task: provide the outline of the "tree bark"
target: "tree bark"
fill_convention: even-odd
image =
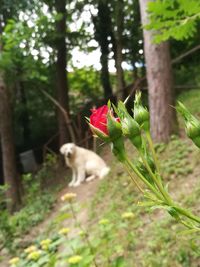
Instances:
[[[104,97],[107,101],[109,99],[114,100],[111,83],[110,82],[110,78],[108,66],[109,45],[109,42],[108,37],[110,37],[111,27],[110,9],[109,9],[108,5],[108,1],[104,1],[100,0],[98,2],[98,12],[97,17],[93,17],[93,21],[95,29],[95,38],[99,44],[101,52],[100,60],[101,66],[101,75],[100,73],[101,82],[104,92]]]
[[[125,85],[123,67],[122,69],[123,56],[122,52],[123,46],[123,40],[122,42],[123,34],[124,19],[123,8],[123,0],[118,0],[116,6],[116,24],[117,28],[116,33],[116,57],[115,62],[117,78],[117,85],[118,97],[123,100],[124,99],[127,97],[127,93],[125,89]]]
[[[153,138],[155,142],[168,142],[171,134],[176,133],[177,131],[177,119],[175,109],[171,106],[175,106],[175,102],[173,84],[173,80],[171,62],[169,46],[169,42],[163,42],[159,44],[153,43],[153,31],[148,31],[144,29],[143,31],[144,39],[144,47],[147,77],[149,97],[150,118],[151,124],[151,133]],[[148,24],[148,20],[147,5],[150,0],[140,0],[140,10],[142,22],[143,26],[144,25]]]
[[[20,202],[20,189],[18,185],[17,178],[18,177],[16,164],[15,151],[13,132],[13,128],[12,115],[8,90],[5,85],[3,79],[3,75],[0,71],[0,124],[1,142],[2,152],[3,166],[4,182],[8,185],[8,189],[6,193],[6,198],[8,199],[7,204],[9,211],[14,211],[19,206]]]
[[[107,100],[112,97],[112,88],[110,82],[109,72],[108,67],[108,55],[106,53],[102,52],[100,57],[101,69],[100,77],[103,89],[104,89],[104,98]]]
[[[26,149],[28,149],[30,144],[31,138],[30,121],[28,112],[27,101],[26,93],[25,91],[24,84],[21,80],[19,83],[20,100],[22,108],[22,110],[20,116],[20,122],[22,126],[23,140],[23,141],[25,145]]]
[[[67,69],[67,51],[65,37],[66,39],[66,0],[56,0],[55,3],[56,12],[62,15],[62,17],[60,20],[56,22],[56,31],[58,36],[56,42],[57,56],[56,69],[57,81],[56,79],[57,87],[57,99],[60,105],[68,112],[69,112],[69,99],[68,94],[69,88],[68,90]],[[59,146],[63,145],[67,140],[68,135],[67,134],[67,129],[65,119],[60,109],[57,109],[59,137]]]

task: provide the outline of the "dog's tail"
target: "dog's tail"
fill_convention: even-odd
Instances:
[[[103,168],[100,173],[100,179],[104,178],[110,171],[110,168],[106,166],[106,167]]]

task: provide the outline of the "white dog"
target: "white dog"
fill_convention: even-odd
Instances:
[[[72,169],[72,180],[69,184],[69,186],[71,186],[75,187],[80,185],[84,180],[89,181],[90,181],[96,178],[100,178],[101,179],[109,173],[110,169],[110,168],[106,166],[106,164],[101,157],[100,157],[95,153],[91,151],[78,146],[73,143],[69,143],[62,145],[60,149],[60,153],[64,155],[66,164]]]

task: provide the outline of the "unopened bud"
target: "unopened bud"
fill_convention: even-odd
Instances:
[[[142,141],[140,128],[138,124],[131,116],[128,116],[122,120],[122,129],[124,136],[128,137],[131,142],[137,149],[141,149],[142,147]]]
[[[196,146],[200,148],[200,123],[197,119],[193,117],[189,121],[185,121],[185,127],[187,136],[193,141]]]
[[[142,147],[142,143],[141,132],[139,124],[134,120],[128,112],[123,102],[119,101],[118,106],[118,107],[116,110],[116,112],[120,118],[121,122],[123,135],[128,138],[131,142],[137,149],[141,149]]]
[[[200,148],[200,121],[195,118],[184,105],[180,102],[178,102],[177,110],[183,117],[185,121],[185,128],[187,136],[193,141],[196,146]]]
[[[119,119],[116,119],[110,111],[107,116],[107,126],[109,134],[109,136],[112,142],[113,141],[116,139],[120,138],[122,135],[122,131],[121,122],[120,124]]]
[[[136,122],[140,125],[143,130],[148,131],[149,131],[150,127],[149,113],[147,109],[143,107],[143,106],[141,102],[141,92],[137,92],[135,98],[133,114],[134,112],[134,118]]]
[[[114,140],[111,144],[111,148],[112,152],[120,162],[124,162],[126,159],[126,152],[125,150],[123,137],[121,137],[119,138]]]
[[[111,141],[111,148],[113,153],[117,158],[120,162],[124,162],[126,153],[125,150],[123,136],[121,122],[120,124],[119,119],[116,119],[111,112],[109,112],[107,117],[108,121],[107,125],[109,134],[109,137]]]

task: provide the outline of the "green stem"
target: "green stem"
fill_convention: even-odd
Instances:
[[[73,246],[74,245],[70,245],[70,247],[74,255],[78,254],[77,253],[77,252]],[[68,244],[71,244],[68,234],[67,233],[67,238]]]
[[[85,241],[87,244],[90,250],[92,255],[95,257],[95,253],[92,245],[88,237],[88,234],[83,228],[78,220],[72,204],[71,202],[70,205],[70,209],[72,213],[72,215],[76,224],[79,228],[81,231],[85,233]],[[96,262],[95,258],[93,258],[93,262],[95,267],[99,267],[98,266]]]
[[[124,165],[127,171],[128,172],[131,179],[136,186],[143,195],[144,193],[144,192],[142,188],[140,186],[136,180],[136,178],[133,173],[131,173],[129,169],[129,165],[126,163],[124,163]]]
[[[148,140],[150,150],[151,150],[155,165],[158,173],[161,174],[159,161],[158,161],[157,157],[153,143],[149,130],[147,133],[146,131],[147,142]]]
[[[163,200],[163,198],[161,194],[150,184],[152,183],[149,183],[146,179],[138,170],[129,159],[126,155],[126,161],[128,165],[134,172],[148,187],[151,191],[155,193],[155,194],[158,198],[159,199]]]
[[[174,210],[175,209],[181,214],[198,223],[200,223],[200,217],[197,216],[193,214],[187,210],[184,209],[178,206],[174,206]]]
[[[144,157],[142,153],[140,153],[140,155],[142,159],[144,164],[152,178],[156,185],[166,201],[167,201],[167,204],[171,206],[173,205],[173,202],[171,198],[167,192],[165,190],[160,180],[161,179],[157,179],[156,175],[153,173],[147,161]]]

